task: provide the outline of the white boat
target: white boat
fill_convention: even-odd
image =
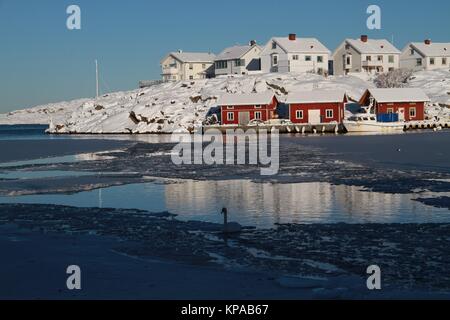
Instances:
[[[377,132],[384,133],[395,132],[399,132],[404,130],[404,124],[401,122],[378,122],[375,114],[358,114],[348,118],[348,119],[343,121],[344,125],[348,132]]]

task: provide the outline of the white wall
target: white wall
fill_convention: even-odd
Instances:
[[[402,53],[400,57],[400,67],[406,69],[417,70],[421,70],[425,69],[426,65],[426,62],[420,54],[415,50],[413,55],[411,55],[411,48],[412,47],[408,46],[402,51]],[[417,66],[417,59],[422,59],[422,66]]]
[[[161,64],[162,70],[162,77],[163,81],[172,81],[189,80],[192,78],[193,80],[204,79],[204,73],[214,66],[212,62],[202,63],[196,63],[198,62],[190,63],[183,63],[172,56],[168,56]],[[173,65],[177,67],[171,68],[171,74],[165,74],[165,67],[170,67],[168,66]],[[190,68],[192,64],[192,69]]]
[[[350,73],[355,73],[366,72],[364,68],[364,63],[367,59],[367,55],[371,57],[372,62],[377,62],[378,56],[382,56],[383,60],[381,64],[375,64],[383,68],[383,72],[388,72],[390,68],[396,69],[400,68],[400,54],[386,54],[382,53],[378,54],[362,54],[362,55],[351,46],[347,49],[346,48],[345,41],[336,51],[333,56],[334,64],[334,75],[345,75],[346,66],[344,66],[344,61],[343,56],[347,54],[351,54],[352,58],[352,63],[350,68],[348,68]],[[394,56],[394,63],[389,63],[389,56]]]
[[[297,72],[301,73],[312,72],[317,72],[321,68],[324,72],[328,72],[328,66],[329,54],[314,53],[310,54],[298,53],[287,53],[277,45],[277,49],[272,49],[272,39],[264,48],[261,54],[261,69],[263,73],[278,72],[282,73],[287,72]],[[272,58],[276,53],[278,56],[278,66],[272,66]],[[317,60],[318,55],[323,57],[323,62],[318,64]],[[306,61],[306,56],[311,56],[311,61]],[[298,60],[293,60],[294,55],[298,55]]]
[[[216,76],[232,74],[248,74],[250,65],[253,61],[255,59],[260,59],[261,48],[257,46],[255,46],[255,47],[248,51],[240,60],[244,60],[244,65],[240,66],[236,66],[235,60],[227,60],[227,68],[219,69],[216,68],[215,71]]]

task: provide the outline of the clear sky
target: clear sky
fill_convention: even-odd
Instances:
[[[391,39],[394,34],[395,44],[400,50],[410,41],[421,41],[426,38],[450,43],[450,2],[446,0],[429,0],[423,3],[409,0],[330,0],[314,1],[292,0],[129,0],[125,1],[113,0],[0,0],[0,113],[46,103],[95,95],[95,78],[94,59],[99,58],[103,91],[127,90],[136,88],[139,80],[160,78],[160,60],[167,52],[182,49],[186,51],[211,51],[218,54],[225,46],[246,43],[253,38],[263,45],[273,36],[281,36],[296,32],[299,37],[317,37],[332,51],[347,37],[357,37],[361,34],[367,34],[371,37]],[[382,30],[369,31],[366,26],[366,8],[372,4],[378,4],[382,10]],[[73,3],[81,7],[82,30],[69,31],[66,26],[66,8]]]

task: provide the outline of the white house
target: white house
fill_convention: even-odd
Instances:
[[[400,67],[415,70],[421,70],[450,69],[450,43],[434,43],[428,39],[423,42],[417,42],[409,43],[402,52],[400,60]]]
[[[185,52],[179,51],[170,53],[161,61],[162,73],[162,77],[163,81],[169,81],[192,80],[203,79],[211,77],[214,75],[214,65],[215,55],[211,53],[207,53]]]
[[[333,66],[335,75],[342,75],[354,72],[381,73],[399,69],[400,65],[400,56],[401,52],[393,45],[388,41],[384,39],[369,39],[367,35],[363,35],[358,39],[346,39],[336,50],[333,55]]]
[[[257,45],[255,41],[251,41],[249,45],[241,46],[235,46],[227,48],[220,53],[215,59],[215,75],[217,76],[221,75],[236,74],[247,74],[252,71],[260,71],[260,58],[261,48]]]
[[[261,52],[261,69],[263,73],[276,72],[297,72],[304,73],[308,72],[322,74],[328,73],[328,64],[330,52],[320,41],[314,38],[299,38],[294,34],[290,34],[289,37],[275,37],[270,40]]]

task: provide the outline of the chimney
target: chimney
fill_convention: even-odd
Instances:
[[[251,40],[249,43],[250,46],[254,46],[258,43],[254,40]]]
[[[296,39],[296,34],[292,33],[293,34],[289,34],[289,40],[291,41],[295,41]]]
[[[368,41],[368,36],[366,35],[361,35],[361,41],[365,43]]]
[[[431,39],[427,39],[423,42],[427,45],[431,45],[432,42]]]

